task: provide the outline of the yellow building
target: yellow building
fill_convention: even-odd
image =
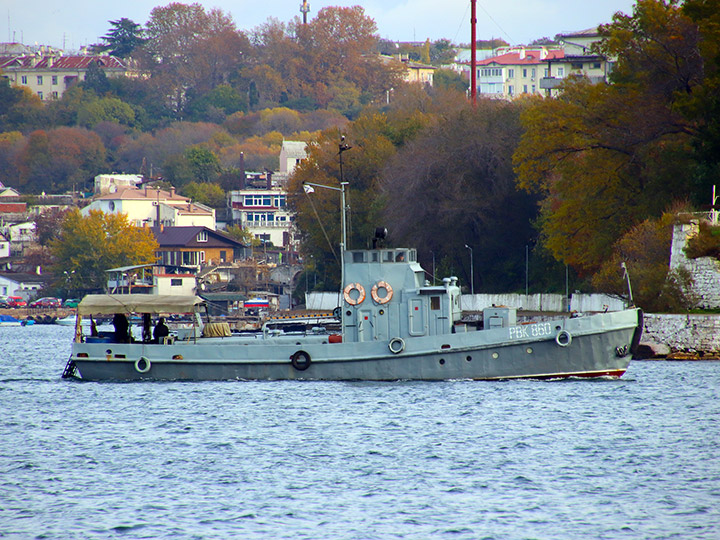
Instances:
[[[0,70],[3,76],[9,79],[12,86],[28,88],[42,100],[53,100],[61,98],[64,92],[74,85],[85,80],[89,66],[94,62],[104,72],[107,77],[130,76],[137,73],[116,57],[105,55],[87,55],[63,56],[55,54],[45,55],[38,53],[9,56],[0,56]]]

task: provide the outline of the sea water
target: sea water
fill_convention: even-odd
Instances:
[[[720,362],[634,362],[620,380],[395,382],[391,383],[311,382],[87,383],[60,379],[74,329],[55,325],[0,329],[0,538],[95,539],[119,538],[216,539],[240,538],[275,539],[719,539],[720,531]]]

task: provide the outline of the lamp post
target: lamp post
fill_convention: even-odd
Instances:
[[[473,258],[473,251],[471,247],[469,245],[465,244],[464,248],[467,248],[470,252],[470,262],[471,284],[471,294],[474,295],[474,279]]]
[[[70,288],[70,282],[72,278],[75,273],[75,269],[70,272],[66,271],[62,271],[65,276],[66,294],[68,298],[70,294],[69,292]]]

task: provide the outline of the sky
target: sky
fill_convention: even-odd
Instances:
[[[144,26],[153,7],[169,5],[170,0],[125,0],[121,2],[110,2],[86,0],[3,0],[0,4],[0,42],[12,41],[32,45],[46,45],[67,50],[76,50],[85,45],[97,43],[110,27],[109,21],[126,17]],[[527,44],[538,38],[590,28],[610,21],[615,11],[631,14],[635,0],[477,0],[477,39],[501,38],[513,45]],[[368,16],[376,21],[380,37],[396,41],[433,41],[444,38],[458,44],[470,42],[470,0],[329,0],[309,0],[312,19],[322,7],[361,5]],[[198,0],[207,10],[216,7],[231,14],[239,30],[251,30],[271,17],[287,23],[300,14],[301,0]]]

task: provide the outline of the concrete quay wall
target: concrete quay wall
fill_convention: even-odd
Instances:
[[[720,315],[716,314],[701,315],[687,314],[645,314],[643,334],[641,339],[641,343],[664,345],[672,352],[676,351],[693,352],[720,352]]]

